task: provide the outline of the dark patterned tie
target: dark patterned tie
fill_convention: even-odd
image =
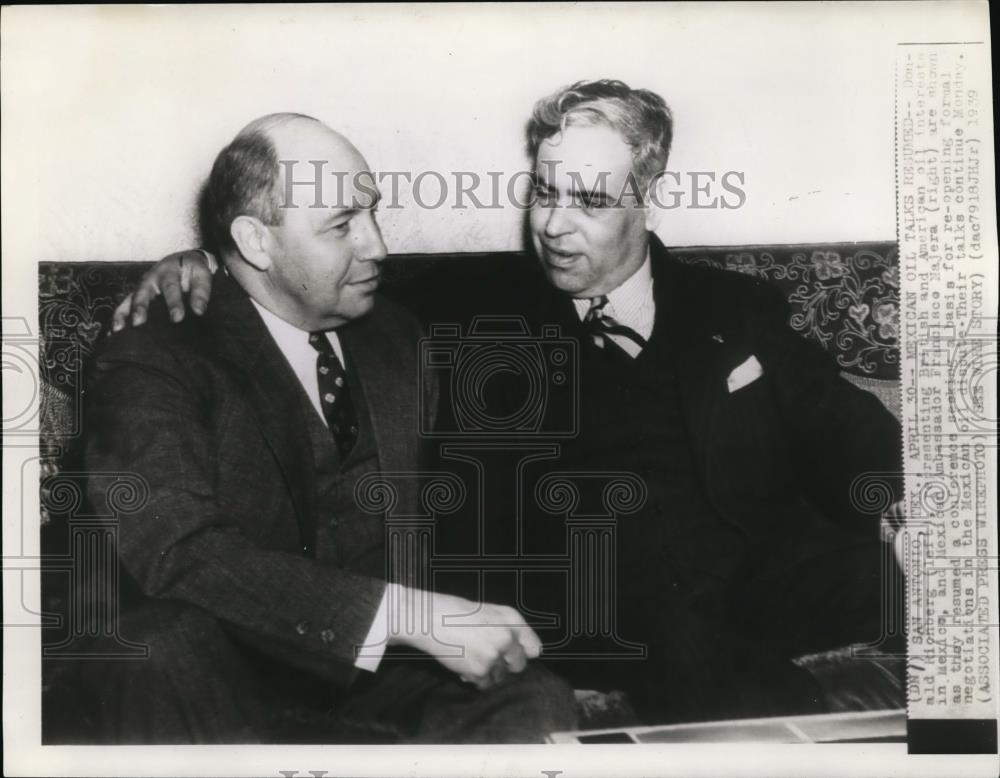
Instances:
[[[357,441],[358,431],[358,421],[351,399],[345,370],[325,332],[312,332],[309,336],[309,342],[318,353],[317,362],[317,375],[320,399],[324,417],[333,436],[342,460],[346,458]]]
[[[604,348],[609,344],[616,347],[631,357],[636,356],[647,344],[646,339],[630,328],[621,324],[605,312],[609,297],[603,296],[592,298],[590,307],[585,316],[584,321],[595,345],[599,348]],[[614,335],[626,338],[638,347],[634,354],[612,339],[609,335]]]

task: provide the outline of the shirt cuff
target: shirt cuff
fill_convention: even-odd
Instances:
[[[388,583],[384,591],[383,596],[368,633],[363,643],[356,648],[356,659],[354,664],[357,669],[374,672],[378,669],[386,648],[388,640],[388,603],[393,585]]]
[[[882,513],[881,518],[883,525],[888,527],[893,530],[901,530],[905,523],[905,507],[904,500],[899,500],[891,505]]]

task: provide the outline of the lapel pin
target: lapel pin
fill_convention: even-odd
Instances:
[[[724,341],[723,337],[719,334],[715,334],[711,336],[713,340],[719,343],[724,343]]]

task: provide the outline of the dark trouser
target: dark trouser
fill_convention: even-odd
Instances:
[[[485,693],[463,683],[432,659],[386,656],[376,674],[361,671],[349,689],[337,688],[324,680],[273,662],[234,643],[214,617],[194,607],[170,602],[153,602],[120,617],[120,634],[150,647],[148,659],[76,660],[50,676],[61,686],[52,697],[73,700],[73,709],[42,711],[47,724],[45,742],[110,743],[123,744],[304,742],[319,743],[538,743],[550,732],[574,728],[576,703],[569,685],[535,664]]]
[[[881,637],[883,585],[900,577],[889,549],[878,542],[847,543],[808,558],[772,576],[739,580],[720,590],[701,593],[645,590],[642,594],[622,598],[618,621],[621,638],[647,645],[646,659],[567,660],[550,665],[578,687],[624,689],[643,723],[649,724],[824,712],[826,708],[819,685],[808,671],[793,663],[794,656],[861,643],[877,643]]]

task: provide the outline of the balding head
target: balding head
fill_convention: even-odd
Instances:
[[[249,123],[217,157],[203,197],[203,223],[207,247],[220,254],[234,278],[254,300],[297,327],[310,330],[330,328],[369,312],[380,275],[378,264],[387,253],[374,217],[378,193],[366,161],[348,139],[313,118],[299,114],[283,113],[260,117]]]
[[[295,126],[309,126],[324,127],[317,119],[303,114],[283,112],[259,117],[243,127],[231,142],[219,152],[199,200],[199,225],[203,243],[209,250],[225,258],[237,250],[230,231],[233,220],[241,215],[254,216],[264,224],[277,225],[281,220],[279,153],[274,137],[276,132]]]
[[[258,117],[250,122],[240,130],[236,137],[260,133],[269,134],[273,129],[290,124],[308,124],[323,125],[319,120],[307,115],[293,112],[278,112]]]
[[[239,216],[253,216],[266,225],[276,226],[282,222],[282,207],[296,206],[294,202],[285,202],[289,190],[285,188],[284,176],[287,170],[280,162],[293,163],[292,172],[311,180],[314,171],[308,162],[318,159],[330,162],[330,154],[335,155],[350,165],[363,158],[350,141],[315,118],[304,114],[280,111],[257,118],[242,128],[231,142],[219,152],[199,199],[199,227],[204,246],[224,259],[237,251],[231,232],[231,224]],[[305,192],[292,188],[294,200],[308,199],[308,205],[317,202],[316,191]],[[327,167],[322,173],[340,172]]]

